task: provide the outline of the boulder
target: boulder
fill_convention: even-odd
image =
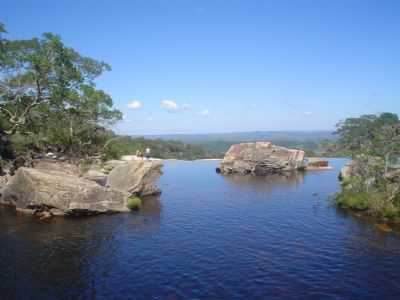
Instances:
[[[139,160],[140,158],[138,156],[134,155],[124,155],[119,158],[123,161],[128,161]]]
[[[342,167],[342,168],[339,175],[339,180],[343,181],[344,180],[354,175],[355,174],[354,167],[354,163],[352,164],[351,162]]]
[[[66,173],[70,175],[79,175],[80,171],[78,166],[74,164],[69,163],[54,159],[39,159],[34,161],[34,168],[39,170],[46,171],[56,171]]]
[[[130,161],[114,168],[109,174],[107,180],[107,186],[108,186],[114,189],[129,193],[131,195],[146,196],[161,193],[156,184],[157,181],[162,174],[162,162],[158,161],[140,160],[135,161]]]
[[[331,167],[329,165],[329,161],[325,159],[316,157],[310,157],[312,158],[307,158],[307,164],[306,169],[309,170],[316,170],[331,169]]]
[[[0,189],[7,184],[11,176],[7,174],[0,176]]]
[[[57,209],[57,214],[86,214],[128,211],[127,204],[127,194],[113,189],[103,187],[92,181],[65,173],[51,170],[43,170],[21,167],[2,190],[1,202],[4,204],[12,205],[19,209],[34,209],[40,207],[44,207],[50,209]]]
[[[97,170],[92,169],[88,171],[82,176],[85,179],[93,181],[97,183],[102,186],[105,186],[107,182],[107,174]]]
[[[113,169],[116,167],[123,165],[127,163],[126,161],[118,160],[109,160],[104,163],[102,171],[108,174]]]
[[[274,174],[297,170],[302,167],[305,153],[301,150],[291,149],[274,145],[270,142],[257,142],[255,143],[245,143],[232,145],[226,154],[222,162],[218,171],[224,174],[244,174],[265,175]]]

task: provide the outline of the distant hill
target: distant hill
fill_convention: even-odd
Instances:
[[[221,154],[227,151],[232,144],[243,142],[270,141],[275,144],[287,147],[302,149],[308,151],[311,156],[312,152],[321,153],[321,145],[323,142],[336,140],[336,136],[330,131],[256,131],[252,132],[215,133],[207,134],[178,134],[156,135],[146,135],[145,138],[150,139],[175,140],[190,144],[199,146],[208,151]]]
[[[156,135],[147,135],[145,138],[169,140],[177,140],[189,143],[202,143],[212,141],[221,141],[250,142],[264,140],[275,141],[273,140],[298,141],[312,141],[335,140],[335,137],[331,131],[254,131],[252,132],[244,132],[222,133],[198,134],[178,134]]]

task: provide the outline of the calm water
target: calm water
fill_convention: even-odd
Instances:
[[[337,211],[329,201],[329,197],[338,190],[337,173],[344,160],[331,160],[336,170],[310,173],[304,176],[284,178],[223,177],[214,173],[217,162],[212,161],[194,162],[167,162],[164,169],[165,173],[160,182],[163,193],[160,198],[148,199],[142,212],[80,219],[58,219],[45,223],[26,217],[17,217],[8,209],[0,208],[0,299],[378,299],[400,299],[400,236],[379,232],[373,225]]]

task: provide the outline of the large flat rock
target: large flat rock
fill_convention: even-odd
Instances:
[[[161,161],[141,160],[136,160],[132,161],[129,161],[112,169],[108,176],[106,185],[114,189],[129,193],[131,195],[146,196],[160,193],[160,191],[156,184],[159,178],[162,174],[162,167],[163,165]]]
[[[98,213],[128,211],[127,206],[127,193],[109,188],[103,187],[92,181],[62,172],[51,170],[40,170],[22,167],[18,169],[16,173],[2,190],[1,202],[4,204],[13,205],[19,209],[23,209],[41,206],[45,206],[49,208],[55,208],[67,214],[87,212]]]
[[[243,174],[266,175],[296,170],[303,166],[305,152],[301,150],[291,149],[274,145],[270,142],[257,142],[255,143],[245,143],[232,145],[226,154],[220,166],[219,171],[224,174]]]

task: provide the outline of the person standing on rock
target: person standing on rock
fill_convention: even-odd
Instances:
[[[145,153],[145,157],[148,161],[150,159],[150,155],[151,151],[150,148],[146,148]]]

